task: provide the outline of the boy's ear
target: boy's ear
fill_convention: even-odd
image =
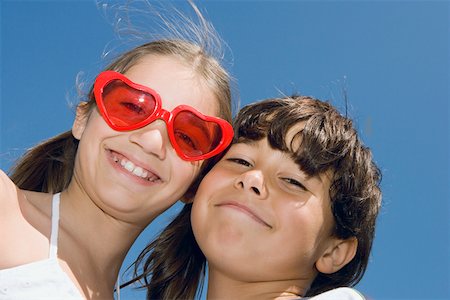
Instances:
[[[343,267],[349,263],[355,256],[358,244],[356,237],[352,237],[344,240],[338,239],[334,239],[329,246],[322,255],[316,262],[316,267],[318,271],[322,273],[329,274],[339,271]]]
[[[74,120],[72,128],[72,134],[76,139],[80,140],[86,126],[86,125],[88,118],[88,107],[87,102],[80,102],[77,107],[75,120]]]

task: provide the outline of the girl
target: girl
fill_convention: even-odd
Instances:
[[[198,281],[204,277],[205,257],[208,262],[208,299],[303,299],[311,296],[315,299],[362,299],[361,295],[351,288],[338,288],[356,284],[364,274],[373,240],[375,223],[381,201],[379,170],[373,162],[370,150],[362,145],[349,119],[341,115],[330,104],[308,97],[293,96],[280,99],[271,99],[245,106],[236,117],[234,143],[224,156],[203,179],[192,204],[188,204],[177,217],[149,247],[142,252],[136,263],[136,268],[142,264],[143,272],[136,279],[144,279],[149,299],[194,298]],[[180,290],[190,292],[183,295]]]
[[[179,199],[188,200],[198,187],[196,181],[209,167],[208,159],[224,150],[232,140],[232,126],[226,121],[231,119],[229,76],[216,59],[209,55],[197,44],[177,39],[167,39],[150,42],[125,53],[99,74],[90,92],[88,101],[79,105],[72,129],[43,143],[28,151],[12,170],[11,180],[0,171],[0,299],[112,299],[114,287],[122,261],[135,239],[152,220]]]

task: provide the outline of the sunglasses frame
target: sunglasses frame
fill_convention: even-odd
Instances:
[[[94,94],[97,105],[101,115],[105,121],[113,130],[120,131],[129,131],[141,128],[149,124],[158,119],[161,119],[165,121],[169,138],[172,145],[176,152],[183,160],[190,161],[196,161],[210,158],[220,153],[226,149],[232,141],[234,133],[233,129],[230,123],[218,117],[206,116],[201,113],[189,105],[180,105],[176,107],[171,112],[162,108],[162,101],[160,95],[154,90],[148,87],[133,82],[122,74],[114,71],[104,71],[99,74],[96,79],[94,85]],[[142,121],[128,126],[118,126],[112,121],[104,104],[103,97],[103,91],[106,86],[114,80],[119,80],[126,84],[129,88],[149,94],[155,99],[155,107],[152,113]],[[220,126],[222,134],[221,140],[215,148],[204,154],[196,156],[190,156],[186,155],[176,141],[173,125],[175,117],[182,111],[186,111],[191,113],[200,119],[206,122],[213,122]]]

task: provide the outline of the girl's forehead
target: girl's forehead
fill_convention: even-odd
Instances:
[[[195,74],[190,66],[175,56],[171,55],[148,54],[142,57],[127,70],[124,75],[125,75],[130,79],[134,81],[142,81],[137,83],[145,85],[145,81],[151,79],[155,81],[158,80],[171,79],[177,77],[183,78],[185,80],[195,80]]]
[[[203,78],[193,70],[193,68],[176,56],[172,55],[155,55],[151,54],[145,56],[123,74],[136,83],[153,89],[161,96],[164,109],[171,110],[180,105],[188,105],[193,107],[197,110],[206,115],[218,115],[218,101],[216,95],[212,89],[208,86]]]

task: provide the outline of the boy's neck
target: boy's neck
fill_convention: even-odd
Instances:
[[[208,290],[207,299],[211,299],[218,300],[222,299],[263,300],[277,300],[300,299],[302,294],[303,296],[307,289],[301,285],[306,285],[310,286],[299,279],[282,281],[254,282],[245,282],[233,279],[219,272],[209,269],[208,278]]]

